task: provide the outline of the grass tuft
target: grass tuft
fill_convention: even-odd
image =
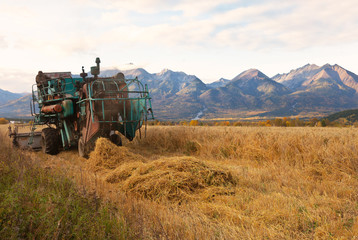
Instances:
[[[65,177],[41,168],[34,163],[27,157],[2,144],[0,151],[0,233],[1,239],[126,239],[130,236],[129,231],[122,218],[109,204],[104,204],[98,198],[81,194],[71,180]]]

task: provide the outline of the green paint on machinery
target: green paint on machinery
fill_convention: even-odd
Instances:
[[[36,77],[36,84],[33,85],[32,96],[31,111],[34,118],[31,132],[26,134],[19,134],[15,131],[10,131],[10,135],[18,145],[20,136],[28,138],[27,145],[35,149],[42,147],[43,152],[50,154],[57,154],[60,149],[67,149],[73,146],[77,145],[80,156],[87,157],[94,147],[96,139],[100,137],[106,137],[116,144],[121,146],[121,139],[120,135],[122,135],[131,141],[135,138],[136,134],[148,120],[154,119],[151,104],[151,99],[147,85],[143,85],[137,78],[133,79],[125,79],[124,75],[120,73],[112,77],[97,77],[100,73],[100,59],[98,57],[96,61],[97,66],[91,67],[91,73],[94,77],[88,77],[83,68],[79,78],[73,78],[70,72],[43,73],[40,71]],[[47,128],[42,129],[41,135],[35,131],[38,125],[47,125]],[[39,141],[42,146],[38,146]]]

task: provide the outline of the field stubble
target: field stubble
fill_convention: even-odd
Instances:
[[[176,220],[176,225],[185,226],[183,231],[193,231],[194,235],[187,234],[191,237],[203,237],[205,233],[214,238],[247,238],[294,239],[311,238],[324,239],[345,237],[349,238],[358,237],[358,144],[358,131],[354,128],[276,128],[232,127],[162,127],[149,128],[146,138],[138,139],[125,145],[122,150],[131,152],[130,162],[119,156],[116,164],[98,171],[107,182],[114,184],[129,196],[144,200],[146,204],[164,206],[168,209],[176,208],[178,213],[167,213],[176,217],[166,217],[165,213],[160,221],[167,229]],[[92,163],[108,158],[97,154],[109,152],[99,148],[94,151],[89,160],[90,169],[97,170],[104,165]],[[194,217],[189,224],[184,222],[182,212]]]
[[[38,153],[32,155],[49,166],[58,168],[59,165],[83,187],[108,200],[117,203],[119,211],[123,213],[128,223],[140,238],[197,239],[329,239],[350,239],[358,237],[358,130],[354,128],[301,128],[207,127],[155,126],[148,128],[147,137],[129,142],[125,142],[125,147],[116,147],[102,138],[88,160],[76,157],[76,151],[63,152],[57,157],[49,156]]]

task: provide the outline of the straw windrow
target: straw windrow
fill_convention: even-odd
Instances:
[[[106,170],[106,181],[112,183],[119,183],[120,189],[130,194],[155,201],[162,201],[166,200],[174,202],[182,202],[200,198],[200,192],[207,196],[207,191],[212,187],[230,188],[236,185],[237,181],[232,172],[212,162],[200,160],[194,157],[172,157],[162,158],[145,163],[143,157],[137,154],[132,153],[128,148],[115,146],[108,140],[104,138],[98,138],[95,149],[91,154],[88,163],[90,167],[95,170]]]
[[[119,165],[125,162],[144,161],[144,158],[140,155],[132,153],[128,148],[124,147],[119,147],[114,144],[105,138],[97,138],[96,145],[94,151],[92,151],[89,158],[88,163],[89,168],[96,171],[106,169],[115,169]]]

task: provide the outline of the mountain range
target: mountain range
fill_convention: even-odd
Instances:
[[[239,74],[231,80],[222,78],[215,82],[206,84],[194,75],[189,75],[183,72],[177,72],[166,69],[158,73],[149,73],[143,68],[122,71],[127,78],[137,78],[148,85],[152,98],[152,103],[155,116],[159,119],[190,119],[199,115],[205,119],[229,119],[271,117],[296,116],[302,117],[323,116],[334,112],[358,107],[358,76],[338,65],[328,65],[319,66],[312,64],[307,65],[283,74],[278,74],[270,78],[257,69],[250,69]],[[29,102],[25,103],[31,96],[22,96],[10,98],[5,104],[6,96],[0,91],[0,116],[17,116],[29,114]],[[113,76],[121,70],[115,69],[101,71],[101,76]]]
[[[4,90],[0,89],[0,105],[7,103],[9,101],[15,100],[27,94],[25,93],[14,93]]]

